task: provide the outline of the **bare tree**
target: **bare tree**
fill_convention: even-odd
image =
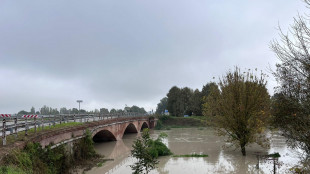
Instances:
[[[299,16],[293,19],[295,20],[286,34],[279,28],[281,39],[272,41],[271,46],[272,49],[281,63],[276,64],[276,70],[273,74],[280,85],[275,89],[277,94],[273,100],[273,114],[275,117],[275,125],[281,129],[284,136],[288,138],[289,145],[294,148],[300,148],[304,150],[309,158],[310,156],[310,56],[309,52],[310,46],[310,34],[309,21],[308,17]],[[310,0],[303,0],[309,5],[310,5]]]

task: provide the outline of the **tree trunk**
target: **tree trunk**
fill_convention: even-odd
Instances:
[[[241,151],[243,156],[246,156],[246,152],[245,145],[241,145]]]

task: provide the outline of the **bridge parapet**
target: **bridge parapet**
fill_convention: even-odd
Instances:
[[[45,126],[49,126],[49,127],[64,123],[73,122],[84,122],[94,123],[102,121],[120,119],[128,119],[137,117],[142,118],[149,118],[150,115],[146,114],[137,113],[133,113],[127,112],[129,113],[124,113],[102,114],[82,114],[78,115],[74,114],[47,115],[40,115],[36,117],[23,117],[23,115],[12,115],[12,117],[8,117],[3,119],[3,123],[0,127],[2,131],[0,134],[2,135],[3,145],[4,147],[6,144],[6,135],[14,134],[17,139],[18,132],[25,131],[25,136],[27,136],[29,129],[34,128],[35,133],[37,132],[37,128],[43,130]]]

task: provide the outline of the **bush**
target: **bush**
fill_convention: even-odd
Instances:
[[[84,138],[81,139],[74,144],[74,158],[76,161],[77,162],[89,159],[98,155],[97,154],[95,151],[93,144],[93,142],[90,131],[88,130],[86,130],[85,134],[86,134]]]

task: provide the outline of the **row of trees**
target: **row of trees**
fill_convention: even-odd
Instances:
[[[176,86],[173,86],[169,91],[167,95],[167,97],[164,97],[157,106],[156,113],[158,114],[162,114],[166,110],[168,110],[170,114],[176,116],[191,115],[202,116],[202,105],[207,96],[209,95],[212,88],[217,88],[216,84],[212,82],[209,83],[203,86],[202,90],[196,89],[194,90],[188,87],[180,88]]]
[[[81,109],[79,113],[79,110],[76,108],[68,109],[65,107],[60,108],[59,110],[56,108],[49,107],[45,105],[42,107],[37,111],[36,111],[34,107],[31,107],[30,112],[28,112],[24,110],[19,111],[18,114],[34,114],[51,115],[55,115],[60,113],[63,114],[79,114],[77,113],[86,114],[93,114],[98,113],[102,114],[117,113],[131,112],[146,113],[145,109],[142,107],[135,106],[135,105],[131,107],[126,106],[124,109],[116,109],[112,108],[110,111],[106,108],[100,108],[100,110],[97,109],[88,111]]]

